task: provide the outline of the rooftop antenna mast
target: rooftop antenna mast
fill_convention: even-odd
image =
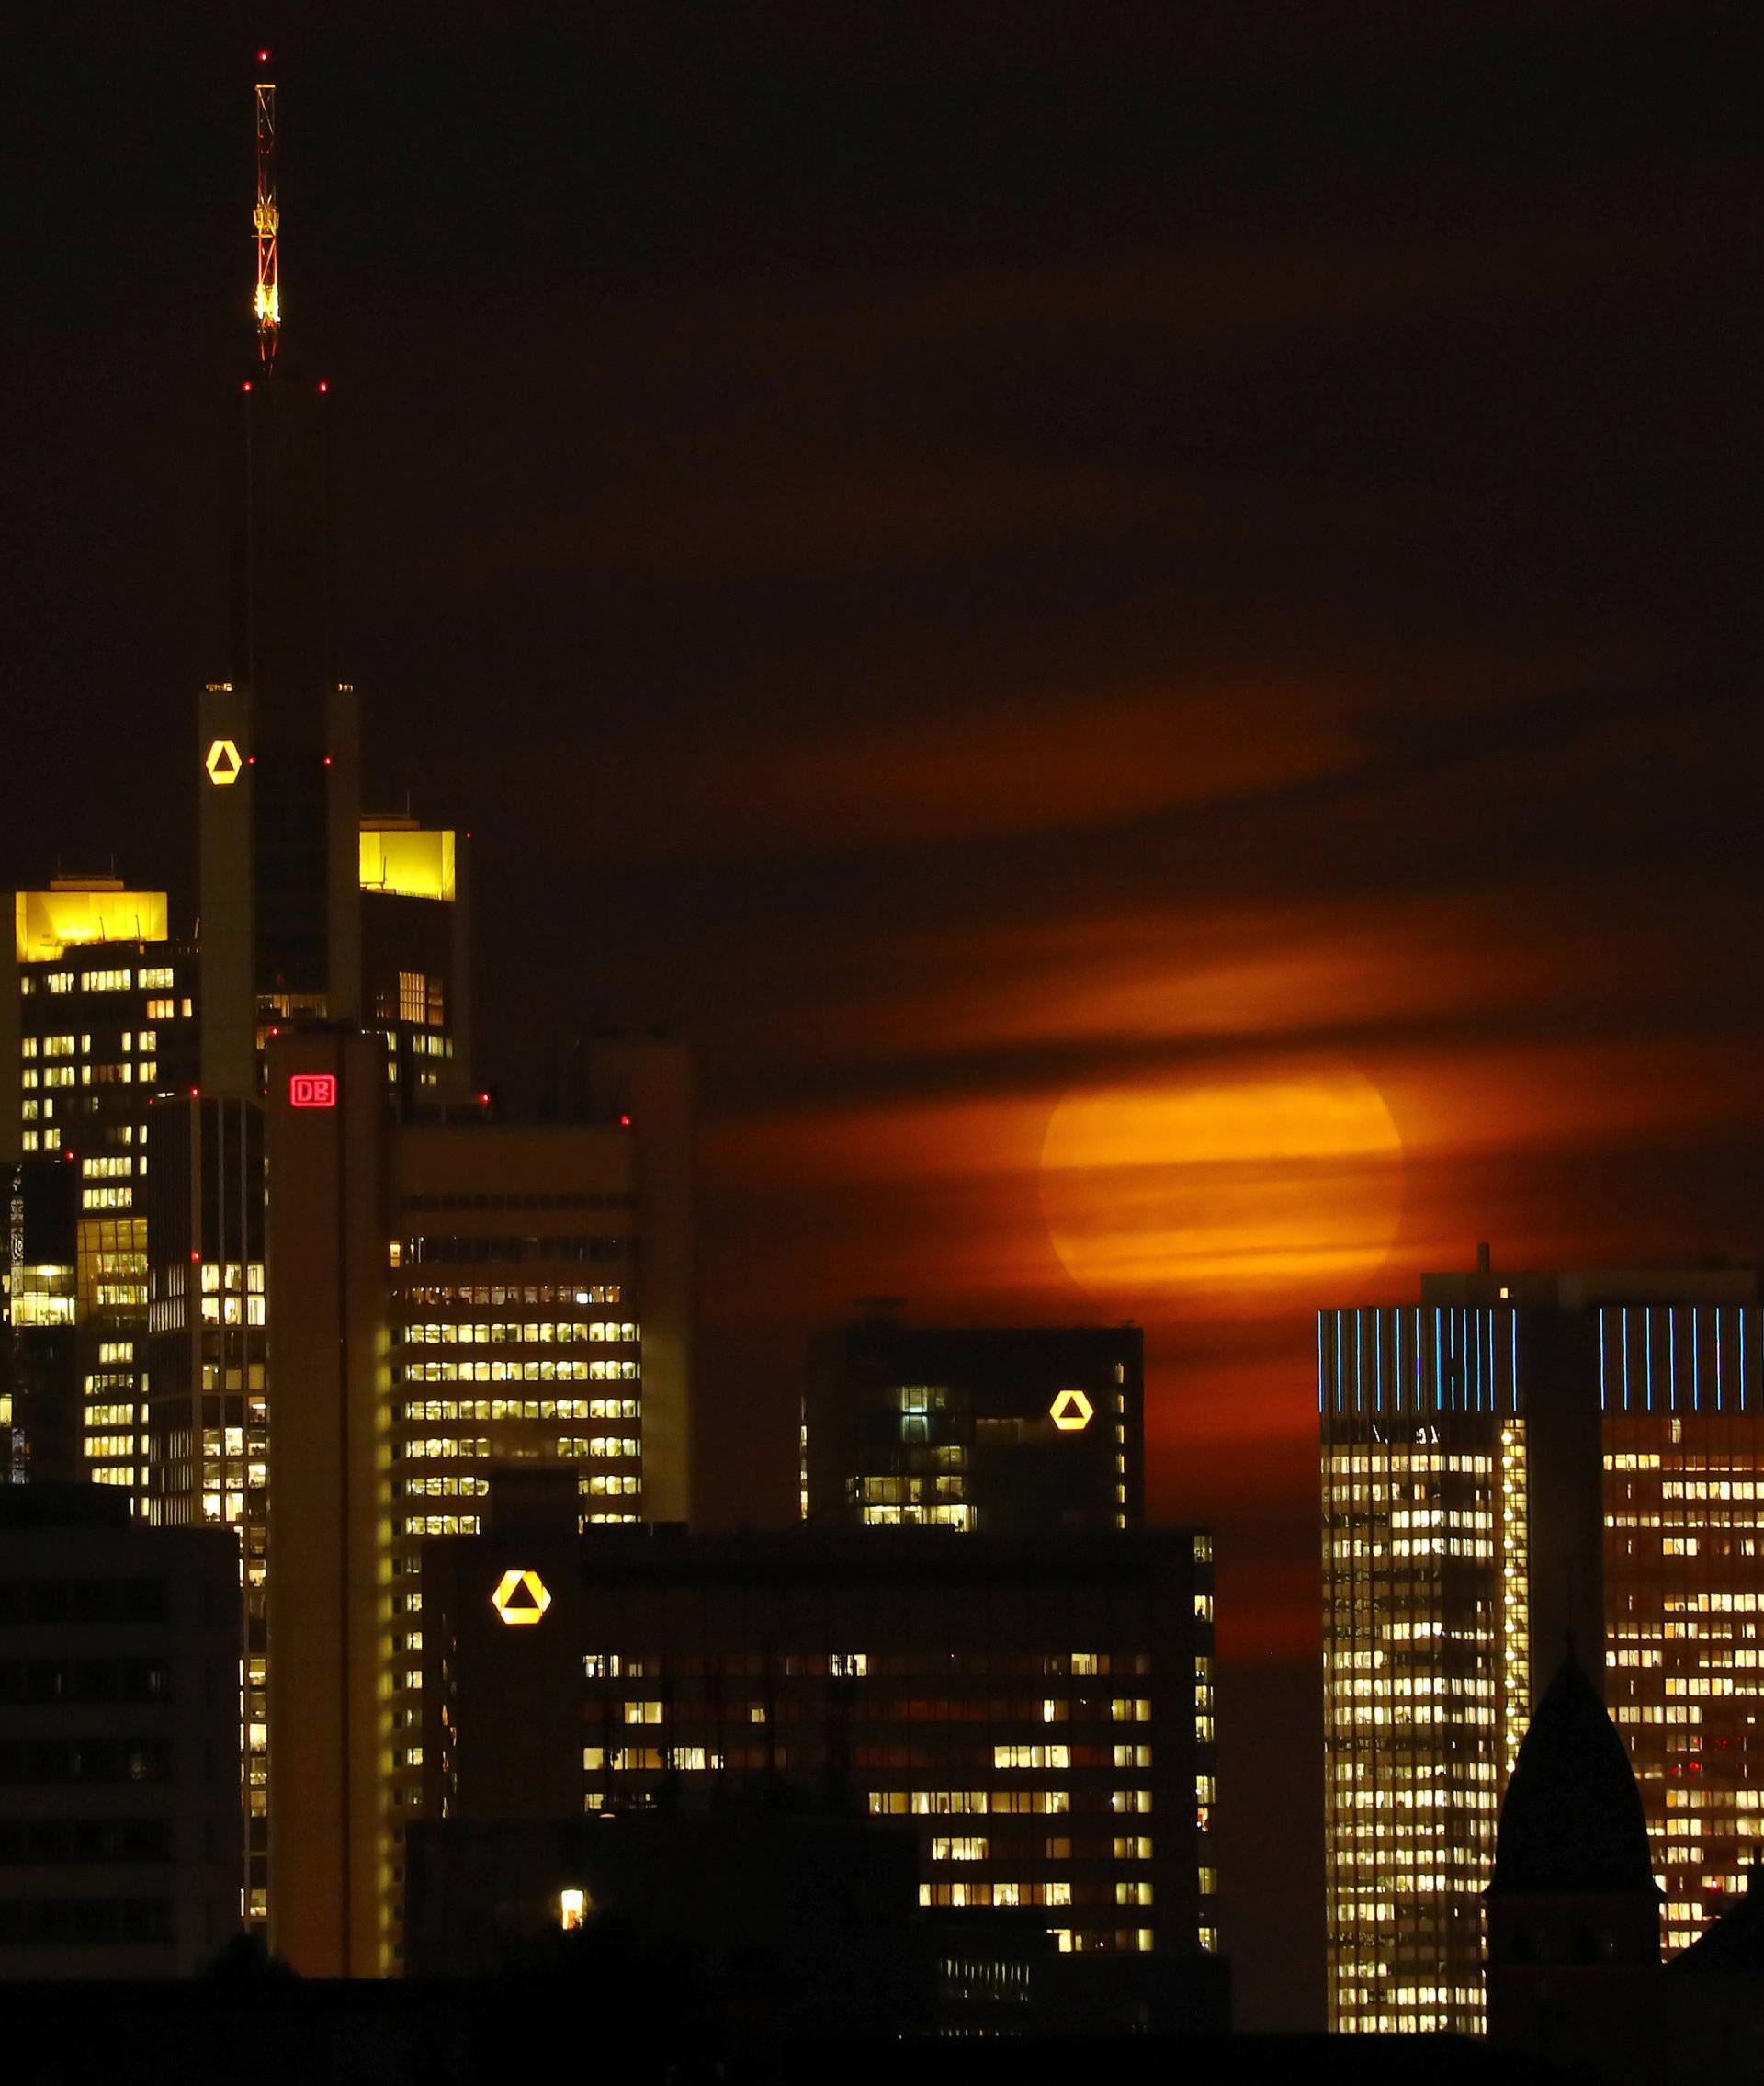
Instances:
[[[276,184],[276,87],[274,82],[259,78],[254,86],[256,153],[256,190],[254,215],[256,275],[254,310],[260,358],[266,376],[273,372],[280,325],[277,250],[279,221]],[[270,53],[260,50],[256,55],[260,73],[268,67]]]

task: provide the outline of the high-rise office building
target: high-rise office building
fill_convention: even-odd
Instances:
[[[139,1496],[143,1479],[139,1430],[142,1415],[146,1289],[144,1199],[150,1110],[156,1094],[188,1087],[198,1065],[194,947],[170,935],[165,892],[128,888],[115,878],[56,879],[47,889],[12,893],[13,937],[0,959],[0,1157],[50,1158],[68,1165],[78,1181],[71,1339],[57,1362],[40,1351],[34,1369],[38,1442],[25,1441],[27,1467],[50,1479],[89,1478]]]
[[[1746,1272],[1501,1274],[1483,1254],[1476,1274],[1424,1277],[1419,1306],[1325,1311],[1318,1321],[1323,1502],[1325,1774],[1330,2020],[1338,2029],[1479,2029],[1484,2015],[1481,1893],[1488,1881],[1498,1807],[1538,1695],[1571,1642],[1603,1691],[1642,1789],[1671,1949],[1686,1946],[1732,1890],[1764,1825],[1764,1735],[1752,1690],[1764,1601],[1764,1326],[1756,1275]]]
[[[76,1355],[78,1180],[73,1161],[57,1154],[14,1161],[0,1169],[6,1219],[5,1321],[0,1353],[0,1483],[74,1482],[83,1473]]]
[[[818,1805],[917,1836],[920,1903],[957,1912],[1013,1906],[1036,1911],[1067,1952],[1198,1957],[1216,1948],[1216,1879],[1208,1849],[1214,1779],[1210,1541],[1193,1531],[957,1537],[939,1528],[788,1530],[768,1536],[695,1536],[676,1528],[581,1528],[571,1500],[518,1470],[493,1481],[486,1528],[424,1546],[421,1781],[424,1817],[459,1822],[708,1807],[741,1798]]]
[[[267,1913],[267,1762],[266,1658],[268,1359],[266,1286],[263,1112],[257,1102],[190,1094],[159,1099],[151,1117],[153,1164],[145,1198],[148,1287],[144,1352],[141,1512],[153,1527],[216,1526],[232,1534],[243,1591],[239,1647],[247,1917],[260,1922]]]
[[[271,1915],[276,1944],[301,1968],[369,1975],[398,1967],[401,1825],[420,1803],[424,1539],[478,1529],[492,1463],[550,1465],[568,1472],[583,1525],[688,1513],[692,1304],[690,1068],[680,1047],[653,1039],[598,1046],[590,1067],[599,1119],[520,1128],[471,1117],[401,1125],[391,1116],[379,1038],[340,1026],[284,1033],[269,1042],[267,1301],[273,1359],[269,1445]]]
[[[218,1530],[149,1531],[131,1522],[127,1500],[87,1485],[0,1487],[0,1979],[188,1977],[239,1931],[242,1892],[237,1661],[239,1591],[234,1548]]]
[[[1134,1529],[1143,1523],[1143,1336],[1136,1327],[913,1328],[880,1314],[819,1334],[810,1342],[801,1425],[801,1513],[811,1523],[875,1525],[937,1525],[998,1535]]]
[[[360,822],[359,863],[363,1024],[384,1034],[388,1053],[387,1078],[400,1115],[464,1099],[471,1093],[471,1015],[469,836],[451,829],[425,828],[410,816],[368,814]]]
[[[354,686],[337,677],[334,550],[327,446],[328,382],[293,370],[273,353],[257,360],[241,385],[244,490],[235,546],[232,678],[207,685],[198,706],[203,1001],[201,1086],[234,1097],[254,1093],[260,1037],[270,1026],[301,1016],[356,1021],[360,1015],[358,718]],[[273,161],[260,207],[275,210]]]

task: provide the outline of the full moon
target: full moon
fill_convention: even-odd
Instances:
[[[1100,1299],[1132,1315],[1205,1291],[1220,1303],[1257,1305],[1277,1291],[1323,1306],[1332,1287],[1374,1273],[1395,1243],[1401,1215],[1403,1162],[1400,1134],[1377,1087],[1351,1067],[1272,1070],[1226,1082],[1151,1081],[1073,1091],[1057,1105],[1045,1136],[1040,1172],[1043,1207],[1056,1251],[1070,1275]]]

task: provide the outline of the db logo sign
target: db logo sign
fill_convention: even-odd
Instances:
[[[289,1083],[289,1103],[295,1108],[334,1108],[336,1104],[336,1078],[329,1073],[307,1074],[292,1074]]]

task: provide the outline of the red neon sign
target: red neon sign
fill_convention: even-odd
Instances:
[[[334,1075],[324,1073],[297,1073],[290,1076],[288,1092],[290,1105],[297,1108],[334,1108],[336,1105],[336,1080]]]

